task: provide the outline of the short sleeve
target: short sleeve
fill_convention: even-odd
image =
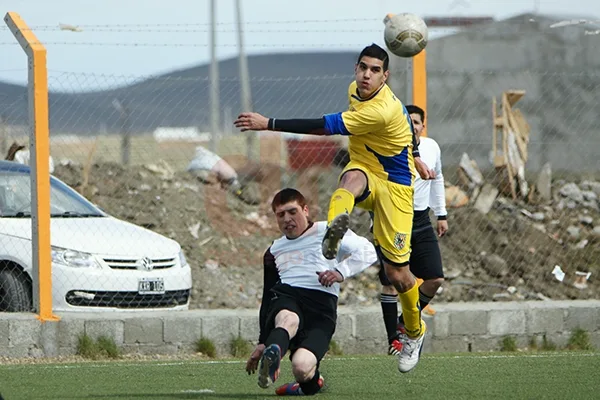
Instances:
[[[385,124],[385,120],[382,114],[374,107],[366,107],[356,111],[346,111],[341,114],[342,119],[345,129],[352,135],[361,135],[370,133],[381,129]]]

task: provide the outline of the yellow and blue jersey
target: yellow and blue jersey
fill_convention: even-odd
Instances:
[[[349,111],[324,115],[326,130],[331,134],[349,135],[349,156],[351,161],[365,166],[376,176],[382,179],[406,186],[412,186],[415,176],[414,160],[412,152],[413,142],[413,133],[411,119],[405,107],[386,84],[367,99],[361,99],[358,95],[356,81],[349,85],[348,93],[349,101]]]

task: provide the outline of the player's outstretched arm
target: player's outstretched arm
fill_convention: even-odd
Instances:
[[[374,107],[368,107],[359,111],[348,111],[331,114],[327,114],[320,118],[312,119],[283,119],[269,118],[257,113],[241,113],[234,122],[234,125],[244,131],[280,131],[292,133],[318,135],[360,135],[369,133],[385,124],[385,119],[379,110]]]
[[[280,131],[292,133],[319,135],[324,135],[333,134],[326,129],[324,118],[310,119],[282,119],[268,118],[256,113],[241,113],[234,122],[235,127],[241,128],[241,132],[248,131]]]

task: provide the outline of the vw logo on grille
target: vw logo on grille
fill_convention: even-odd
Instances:
[[[138,269],[140,270],[151,271],[153,268],[153,264],[151,259],[147,257],[143,257],[145,258],[140,259],[138,263]]]

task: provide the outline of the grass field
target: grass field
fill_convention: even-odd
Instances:
[[[155,163],[159,160],[164,160],[177,170],[184,170],[194,157],[196,145],[201,145],[209,149],[210,144],[206,142],[173,141],[169,142],[158,142],[151,136],[131,136],[131,145],[130,161],[132,165],[138,165]],[[69,159],[84,164],[95,146],[93,158],[95,162],[121,162],[121,138],[116,135],[108,135],[95,138],[78,138],[71,140],[64,140],[61,136],[53,138],[51,145],[51,154],[56,160]],[[235,155],[246,155],[246,136],[236,135],[220,140],[217,145],[217,153],[222,156]]]
[[[327,386],[317,398],[326,399],[474,399],[591,399],[600,397],[600,353],[562,353],[545,353],[442,355],[425,355],[415,370],[407,374],[400,374],[396,368],[396,358],[389,356],[357,357],[327,357],[321,368]],[[210,361],[127,362],[64,364],[0,365],[0,391],[6,400],[27,399],[261,399],[276,397],[272,389],[260,389],[256,383],[256,375],[248,376],[244,371],[244,360],[216,360]],[[290,366],[287,358],[282,364],[282,374],[276,385],[290,381]]]
[[[50,152],[56,163],[66,159],[82,164],[86,163],[91,153],[95,162],[110,162],[121,163],[122,159],[121,148],[121,137],[117,135],[101,135],[93,137],[79,136],[65,136],[55,135],[50,138]],[[196,146],[200,145],[206,148],[210,148],[210,143],[205,141],[172,140],[159,142],[151,135],[132,135],[130,141],[130,165],[140,165],[154,163],[160,160],[164,160],[177,170],[185,170],[190,162],[194,158]],[[263,162],[279,164],[287,159],[286,147],[285,147],[280,136],[265,136],[254,141],[254,153]],[[247,134],[236,134],[223,137],[218,140],[216,146],[216,151],[221,157],[234,156],[248,156]],[[15,142],[28,146],[29,140],[27,136],[15,136],[9,138],[1,147],[5,147]],[[8,148],[1,148],[3,157]]]

